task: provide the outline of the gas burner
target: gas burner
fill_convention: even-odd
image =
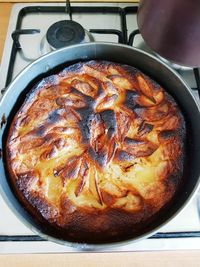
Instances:
[[[50,26],[50,27],[47,31],[46,37],[49,44],[53,49],[58,49],[67,46],[80,43],[83,42],[85,36],[85,32],[83,27],[78,23],[74,21],[70,20],[63,20],[57,22]]]
[[[47,31],[46,35],[42,38],[40,45],[40,54],[42,55],[50,52],[57,49],[68,46],[85,42],[93,42],[94,38],[92,34],[88,31],[83,28],[80,24],[74,21],[70,20],[63,20],[55,23],[51,25]]]
[[[176,70],[184,70],[182,71],[192,70],[192,68],[190,67],[185,66],[181,65],[178,64],[170,61],[164,58],[158,54],[156,53],[154,53],[158,58],[172,68]]]

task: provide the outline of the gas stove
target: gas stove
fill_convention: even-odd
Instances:
[[[105,4],[99,3],[91,4],[75,4],[69,5],[53,3],[51,4],[18,4],[14,5],[11,13],[5,45],[0,68],[0,87],[3,93],[5,89],[21,70],[34,60],[43,55],[63,46],[85,42],[101,41],[121,43],[137,47],[150,53],[154,54],[143,40],[137,28],[136,16],[137,8],[137,4]],[[196,249],[200,248],[200,218],[198,210],[198,201],[200,194],[196,194],[185,209],[165,226],[161,228],[159,232],[145,240],[143,240],[124,246],[107,249],[105,251],[143,251],[185,249]],[[0,196],[0,207],[2,220],[0,220],[0,253],[43,253],[66,252],[81,252],[73,247],[62,246],[43,239],[34,233],[18,220]],[[199,101],[200,84],[199,69],[186,69],[172,65],[192,89],[195,96]],[[81,251],[85,251],[84,246]]]

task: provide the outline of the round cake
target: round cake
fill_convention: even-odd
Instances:
[[[42,222],[60,233],[61,238],[82,242],[101,242],[109,240],[113,240],[138,231],[140,227],[145,227],[152,218],[171,200],[178,188],[183,176],[184,154],[185,122],[180,110],[174,99],[158,84],[138,70],[130,66],[104,61],[90,61],[79,63],[69,66],[57,74],[45,78],[32,88],[11,123],[6,144],[6,164],[12,186],[18,198],[35,220]]]

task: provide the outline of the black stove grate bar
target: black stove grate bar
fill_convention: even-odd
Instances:
[[[128,15],[129,14],[136,14],[138,10],[138,6],[129,6],[124,8],[124,12]]]
[[[21,46],[19,40],[19,36],[22,35],[27,34],[31,34],[40,33],[40,30],[38,29],[20,29],[22,30],[17,30],[12,33],[12,35],[11,35],[15,46],[17,49],[21,49]]]
[[[194,231],[190,232],[173,232],[157,233],[148,238],[149,239],[164,239],[183,238],[200,238],[200,232],[198,231]],[[48,240],[36,235],[0,235],[0,242],[32,242],[39,241],[39,242],[43,241],[48,242]]]
[[[118,7],[106,6],[71,6],[71,8],[70,9],[72,14],[74,13],[83,14],[81,13],[95,14],[99,13],[106,14],[117,14],[124,13],[124,12],[123,8]],[[21,15],[23,16],[29,13],[65,13],[67,14],[68,12],[65,6],[27,6],[29,7],[25,7],[22,9],[21,10],[23,14]]]
[[[70,0],[66,0],[66,4],[65,9],[68,14],[69,14],[70,20],[72,20],[72,16],[71,5]]]
[[[128,45],[133,46],[134,39],[136,35],[140,34],[140,33],[139,29],[135,29],[137,30],[132,31],[129,36],[128,43]]]
[[[127,42],[127,30],[126,17],[126,13],[125,9],[119,7],[95,6],[91,7],[79,6],[70,6],[70,14],[69,13],[68,7],[64,6],[29,6],[21,9],[18,15],[18,17],[15,31],[19,31],[22,30],[21,27],[23,18],[28,14],[33,13],[65,13],[70,15],[71,18],[71,16],[76,13],[81,14],[117,14],[120,16],[121,28],[121,34],[119,38],[119,40],[126,44]],[[16,42],[13,44],[9,63],[5,86],[7,87],[12,80],[14,64],[19,47],[19,42],[16,47]],[[107,35],[109,33],[103,32]],[[17,40],[18,42],[18,37]]]

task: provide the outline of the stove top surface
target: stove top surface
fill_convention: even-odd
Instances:
[[[10,19],[6,41],[0,69],[0,88],[5,88],[21,70],[34,60],[52,50],[47,41],[46,34],[50,26],[59,21],[70,20],[70,14],[66,12],[64,4],[41,4],[18,4],[14,5]],[[83,37],[81,41],[95,41],[118,42],[132,45],[153,54],[143,40],[137,29],[136,15],[137,5],[133,4],[100,4],[72,4],[72,19],[82,26],[88,38]],[[147,250],[191,249],[196,249],[200,247],[200,221],[197,202],[199,196],[197,194],[190,203],[183,211],[167,224],[159,230],[159,233],[147,239],[121,247],[116,247],[105,251],[124,251]],[[5,219],[0,220],[0,253],[13,253],[56,252],[77,252],[77,249],[52,243],[44,240],[35,234],[17,219],[0,196],[1,217]],[[183,78],[193,90],[195,96],[199,100],[197,88],[197,83],[193,69],[187,70],[177,70]]]

